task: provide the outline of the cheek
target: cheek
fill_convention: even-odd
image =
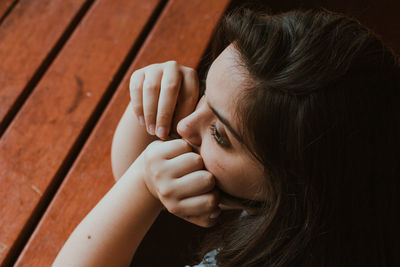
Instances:
[[[208,136],[207,137],[203,137],[202,144],[200,150],[200,154],[202,157],[206,169],[217,177],[224,173],[226,170],[226,166],[220,161],[222,156],[219,149]]]
[[[259,195],[259,191],[265,182],[263,176],[260,172],[256,171],[252,164],[241,158],[232,156],[232,155],[223,151],[213,143],[212,139],[203,139],[203,143],[200,150],[200,154],[202,157],[206,169],[213,174],[217,181],[217,184],[220,189],[234,196],[248,199],[261,200],[263,196]]]
[[[223,152],[212,140],[207,138],[205,141],[203,138],[203,142],[200,151],[200,155],[202,156],[205,167],[208,171],[212,173],[217,180],[217,186],[224,191],[230,194],[237,196],[242,195],[241,189],[241,184],[244,182],[242,178],[241,172],[238,172],[237,164],[235,160],[229,157],[226,152]]]
[[[203,142],[200,149],[200,154],[202,157],[205,167],[209,172],[213,174],[216,179],[217,184],[222,190],[226,191],[226,187],[230,184],[230,170],[229,160],[226,155],[213,141],[211,136],[207,138],[203,138]]]

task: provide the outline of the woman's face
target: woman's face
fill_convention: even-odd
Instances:
[[[199,102],[194,112],[179,122],[177,130],[181,137],[191,144],[196,152],[202,156],[204,162],[205,168],[215,176],[218,188],[227,193],[233,196],[253,200],[265,200],[265,196],[261,193],[265,180],[263,173],[263,166],[253,158],[240,141],[237,119],[235,117],[235,104],[239,93],[244,87],[245,77],[243,73],[245,73],[237,64],[238,60],[238,56],[235,49],[231,45],[223,51],[213,63],[209,70],[206,82],[206,90],[204,95]]]

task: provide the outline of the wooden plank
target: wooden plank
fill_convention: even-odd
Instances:
[[[118,1],[108,0],[98,0],[93,5],[35,89],[6,131],[0,140],[0,218],[0,264],[8,261],[16,247],[23,245],[19,239],[26,229],[32,226],[30,220],[36,217],[35,210],[40,210],[46,199],[53,188],[74,152],[77,148],[76,144],[83,141],[79,138],[89,120],[129,51],[138,39],[143,29],[160,3],[160,0],[122,0]]]
[[[166,7],[136,58],[129,69],[111,101],[64,181],[17,262],[17,266],[31,265],[36,266],[49,266],[73,229],[88,212],[110,188],[115,183],[112,176],[110,162],[111,144],[113,133],[124,110],[129,101],[128,85],[130,74],[139,67],[154,62],[159,62],[172,59],[176,59],[183,64],[194,67],[198,65],[200,59],[206,48],[214,28],[230,1],[198,0],[194,1],[180,0],[171,0]]]
[[[18,0],[1,0],[0,3],[0,19],[3,18],[3,17],[8,10],[13,4],[13,3],[17,1]]]
[[[3,132],[8,120],[9,112],[15,113],[18,105],[18,98],[23,92],[28,83],[33,77],[36,71],[56,44],[78,12],[85,4],[86,0],[46,0],[36,1],[20,0],[13,9],[7,16],[0,26],[0,34],[1,38],[0,47],[0,133]],[[1,0],[3,8],[12,4],[9,0],[5,1]]]

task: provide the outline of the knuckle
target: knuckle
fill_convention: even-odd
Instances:
[[[139,70],[144,70],[145,73],[152,72],[157,70],[160,64],[158,63],[153,63],[155,64],[151,64]]]
[[[170,189],[172,188],[165,186],[163,186],[158,189],[159,196],[163,198],[163,199],[167,199],[170,198],[173,194],[173,190]]]
[[[196,81],[198,80],[198,76],[197,71],[191,68],[186,68],[184,72],[185,72],[185,76],[189,79]]]
[[[132,103],[132,107],[135,113],[138,114],[142,114],[143,112],[143,106],[140,104],[136,103]]]
[[[182,147],[182,149],[188,152],[191,152],[192,151],[191,147],[188,142],[187,142],[183,139],[175,139],[175,141],[177,144],[178,145]]]
[[[215,185],[215,181],[213,175],[209,172],[205,171],[203,175],[203,180],[206,188],[213,188]]]
[[[211,210],[212,210],[216,207],[217,203],[217,198],[216,196],[212,194],[207,200],[206,203],[206,207]]]
[[[147,79],[146,79],[143,84],[143,90],[149,91],[152,92],[157,90],[157,83],[151,80]]]
[[[151,157],[153,153],[156,154],[158,150],[158,145],[162,143],[160,140],[156,140],[152,142],[147,146],[146,151],[147,151],[146,156]]]
[[[178,89],[178,85],[176,81],[174,80],[170,80],[165,82],[163,90],[165,90],[165,91],[168,95],[172,95],[176,94],[176,93]]]
[[[202,157],[198,154],[193,152],[190,152],[190,155],[194,163],[198,165],[202,165],[203,163]]]
[[[153,175],[156,180],[160,180],[163,176],[163,172],[162,172],[157,168],[158,169],[153,169]]]
[[[192,68],[186,67],[185,70],[187,75],[191,78],[197,78],[197,74],[196,70]]]
[[[171,61],[167,61],[166,64],[171,67],[177,68],[179,66],[178,62],[174,60],[169,60]]]
[[[132,74],[130,78],[132,80],[136,78],[140,75],[141,75],[141,69],[137,70],[135,70]]]
[[[196,70],[190,67],[184,66],[183,69],[186,74],[190,76],[194,75],[198,75],[197,74]]]

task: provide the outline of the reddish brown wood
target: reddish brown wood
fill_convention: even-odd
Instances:
[[[40,65],[44,60],[68,26],[78,11],[87,0],[47,0],[33,1],[21,0],[17,4],[7,16],[0,26],[0,115],[0,130],[5,127],[4,120],[6,116]],[[8,6],[14,1],[7,0],[4,2],[1,0],[0,8]]]
[[[17,115],[0,140],[0,197],[1,201],[0,218],[0,263],[4,263],[13,246],[22,245],[15,241],[29,225],[29,220],[35,216],[35,210],[45,197],[58,175],[67,157],[118,69],[156,8],[160,4],[161,0],[118,0],[97,0],[88,12]],[[47,9],[54,10],[62,2],[50,0]],[[49,30],[57,20],[49,20],[45,29]],[[85,179],[85,173],[81,172],[81,179]],[[14,55],[14,62],[18,62],[18,57]],[[103,144],[98,149],[107,149]],[[29,1],[35,4],[39,1]],[[39,52],[31,50],[32,54]]]
[[[110,150],[113,133],[124,110],[129,101],[128,85],[129,77],[133,70],[149,63],[175,59],[182,63],[193,67],[198,64],[212,34],[214,27],[228,5],[229,0],[198,0],[194,1],[180,0],[171,0],[167,5],[158,21],[120,85],[117,91],[83,149],[60,188],[17,262],[17,266],[33,265],[38,266],[48,266],[54,259],[58,251],[74,228],[86,214],[114,183],[111,171],[110,160]]]
[[[3,17],[3,16],[16,0],[1,0],[0,3],[0,18]]]

